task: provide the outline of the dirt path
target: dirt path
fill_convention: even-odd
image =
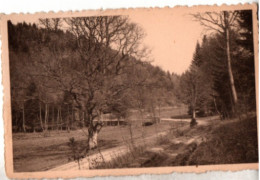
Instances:
[[[257,139],[256,132],[256,117],[248,118],[243,120],[236,118],[224,121],[216,120],[210,121],[206,119],[202,119],[198,126],[183,132],[181,135],[173,137],[169,136],[168,141],[157,144],[152,149],[148,149],[135,160],[138,164],[136,167],[151,167],[176,166],[195,165],[218,164],[227,164],[249,162],[258,162],[258,153],[256,139]],[[127,167],[131,167],[131,163],[124,166]]]
[[[220,119],[219,118],[219,116],[211,116],[213,117],[209,117],[197,118],[196,119],[199,125],[205,125],[213,121],[214,120]],[[161,118],[161,121],[177,122],[188,122],[188,124],[191,120],[190,118],[180,119],[182,118]]]
[[[103,151],[89,156],[85,158],[80,161],[80,168],[81,170],[93,168],[98,164],[104,162],[109,162],[115,157],[121,156],[129,152],[129,147],[126,142],[126,145],[122,145],[117,147],[108,149]],[[176,144],[182,144],[186,146],[193,143],[200,144],[203,140],[203,135],[198,135],[190,137],[184,136],[178,138],[174,138],[173,143]],[[169,132],[165,131],[167,132],[161,132],[156,134],[149,137],[141,138],[135,140],[135,144],[136,146],[143,145],[146,143],[150,145],[156,142],[157,138],[161,136],[161,137],[167,134]],[[79,170],[79,167],[78,162],[70,162],[70,163],[59,166],[55,168],[48,170],[50,171],[54,171],[75,170]],[[216,117],[213,117],[209,118],[201,118],[197,120],[199,126],[207,126],[213,120],[218,118]],[[190,119],[175,119],[165,118],[161,120],[164,121],[175,121],[190,122]],[[178,154],[179,153],[183,151],[183,148],[179,149],[176,149],[175,153],[171,152],[172,157],[173,156],[177,156]],[[152,147],[148,150],[150,151],[160,151],[163,149],[162,148],[158,146],[159,147]],[[186,124],[185,128],[189,128],[188,124],[187,126]]]
[[[127,145],[124,145],[104,150],[102,152],[98,153],[88,156],[80,161],[80,169],[78,163],[79,162],[71,162],[57,167],[49,170],[50,171],[56,171],[75,170],[81,170],[93,168],[99,163],[103,162],[103,161],[107,162],[111,161],[114,157],[117,157],[125,154],[129,152],[129,146]],[[157,134],[149,137],[141,138],[140,138],[134,141],[136,146],[141,145],[145,144],[143,143],[151,144],[155,142],[157,137],[165,135],[168,132],[161,132]]]

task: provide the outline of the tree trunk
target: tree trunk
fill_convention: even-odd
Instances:
[[[230,46],[230,42],[229,25],[228,21],[229,15],[229,13],[225,11],[224,14],[225,24],[225,28],[226,44],[227,61],[227,62],[229,78],[233,100],[234,106],[236,106],[238,98],[237,100],[237,94],[234,82],[233,74],[232,69],[231,63]]]
[[[63,123],[62,114],[62,106],[60,106],[59,111],[59,118],[61,129],[62,130]]]
[[[36,131],[35,126],[36,122],[35,121],[35,117],[33,120],[33,133],[37,132]]]
[[[159,104],[159,118],[162,118],[160,117],[161,115],[161,104]]]
[[[193,127],[197,125],[196,116],[196,110],[195,106],[192,106],[192,118],[190,123],[190,127]]]
[[[213,99],[216,112],[217,112],[220,117],[220,119],[222,119],[222,115],[221,115],[220,111],[219,111],[217,106],[215,96]]]
[[[70,115],[67,117],[67,132],[70,132],[70,116],[71,116],[72,119],[72,113],[70,114],[69,106],[68,106],[68,111]],[[73,111],[72,112],[73,112]]]
[[[58,131],[60,127],[59,116],[59,106],[57,109],[57,122],[56,120],[57,125],[57,129]]]
[[[84,129],[85,125],[85,114],[83,110],[82,114],[83,118],[82,116],[82,126]]]
[[[18,122],[17,111],[15,114],[15,124],[17,128],[16,129],[17,132],[18,128]]]
[[[23,103],[23,125],[22,123],[23,127],[23,132],[26,132],[26,128],[25,119],[25,110],[24,101]]]
[[[129,127],[130,137],[131,145],[134,147],[135,146],[133,136],[132,124],[130,122]],[[145,137],[143,136],[142,136],[143,138]]]
[[[54,124],[55,120],[53,119],[55,119],[54,114],[54,104],[52,107],[52,130],[54,130]]]
[[[154,111],[156,111],[154,106],[152,102],[151,109],[153,118],[152,116],[152,119],[153,123],[157,123],[156,120],[156,112]]]
[[[93,117],[89,116],[88,119],[89,124],[88,129],[88,149],[90,150],[96,148],[98,145],[98,134],[100,131],[103,125],[102,123],[98,122],[94,126],[93,121]]]
[[[93,130],[90,134],[90,130],[89,132],[88,141],[89,149],[93,149],[97,147],[98,145],[98,131],[97,130]]]
[[[45,130],[48,130],[48,105],[46,102],[45,107]]]
[[[141,107],[140,109],[141,121],[141,125],[142,137],[144,137],[144,127],[143,129],[144,122],[143,113]],[[131,124],[130,123],[130,125],[131,125]]]
[[[44,130],[42,119],[42,114],[41,110],[42,112],[41,102],[39,102],[39,106],[40,112],[39,116],[41,117],[39,117],[40,121],[41,129]]]
[[[196,119],[196,111],[194,107],[192,107],[192,118],[195,119]]]

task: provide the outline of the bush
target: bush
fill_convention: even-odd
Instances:
[[[194,118],[193,117],[190,123],[190,126],[191,128],[197,125],[196,119]]]
[[[68,146],[69,146],[71,150],[71,154],[69,154],[68,160],[71,161],[69,160],[73,160],[77,162],[78,163],[78,167],[80,170],[80,162],[84,157],[85,159],[86,153],[86,151],[82,150],[78,144],[76,142],[74,138],[75,137],[73,137],[69,139]]]
[[[176,137],[184,136],[184,131],[177,129],[176,133]]]
[[[146,122],[142,123],[142,126],[150,126],[154,124],[154,122]]]
[[[170,137],[166,135],[164,136],[160,135],[157,139],[157,144],[160,145],[167,144],[171,142],[170,139]]]

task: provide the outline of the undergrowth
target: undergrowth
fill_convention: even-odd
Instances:
[[[195,165],[218,164],[222,164],[245,163],[249,163],[258,162],[258,157],[257,134],[257,128],[256,117],[248,119],[236,121],[232,123],[225,124],[213,130],[211,137],[211,139],[207,141],[200,144],[195,152],[192,154],[188,163],[190,165]]]

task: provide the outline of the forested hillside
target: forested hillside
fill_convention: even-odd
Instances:
[[[9,45],[12,109],[12,117],[13,131],[21,131],[25,132],[31,131],[59,130],[75,128],[85,126],[90,126],[93,130],[100,127],[92,122],[99,118],[100,114],[108,113],[112,113],[118,118],[122,118],[127,119],[130,110],[137,110],[142,112],[154,114],[155,109],[165,106],[174,105],[176,102],[174,91],[174,84],[171,74],[164,71],[159,67],[153,66],[146,58],[146,51],[138,47],[143,37],[142,31],[137,25],[130,22],[127,18],[119,17],[90,17],[92,18],[58,19],[41,19],[39,25],[23,23],[13,24],[8,21],[9,39]],[[63,25],[70,25],[70,29],[64,30]]]

